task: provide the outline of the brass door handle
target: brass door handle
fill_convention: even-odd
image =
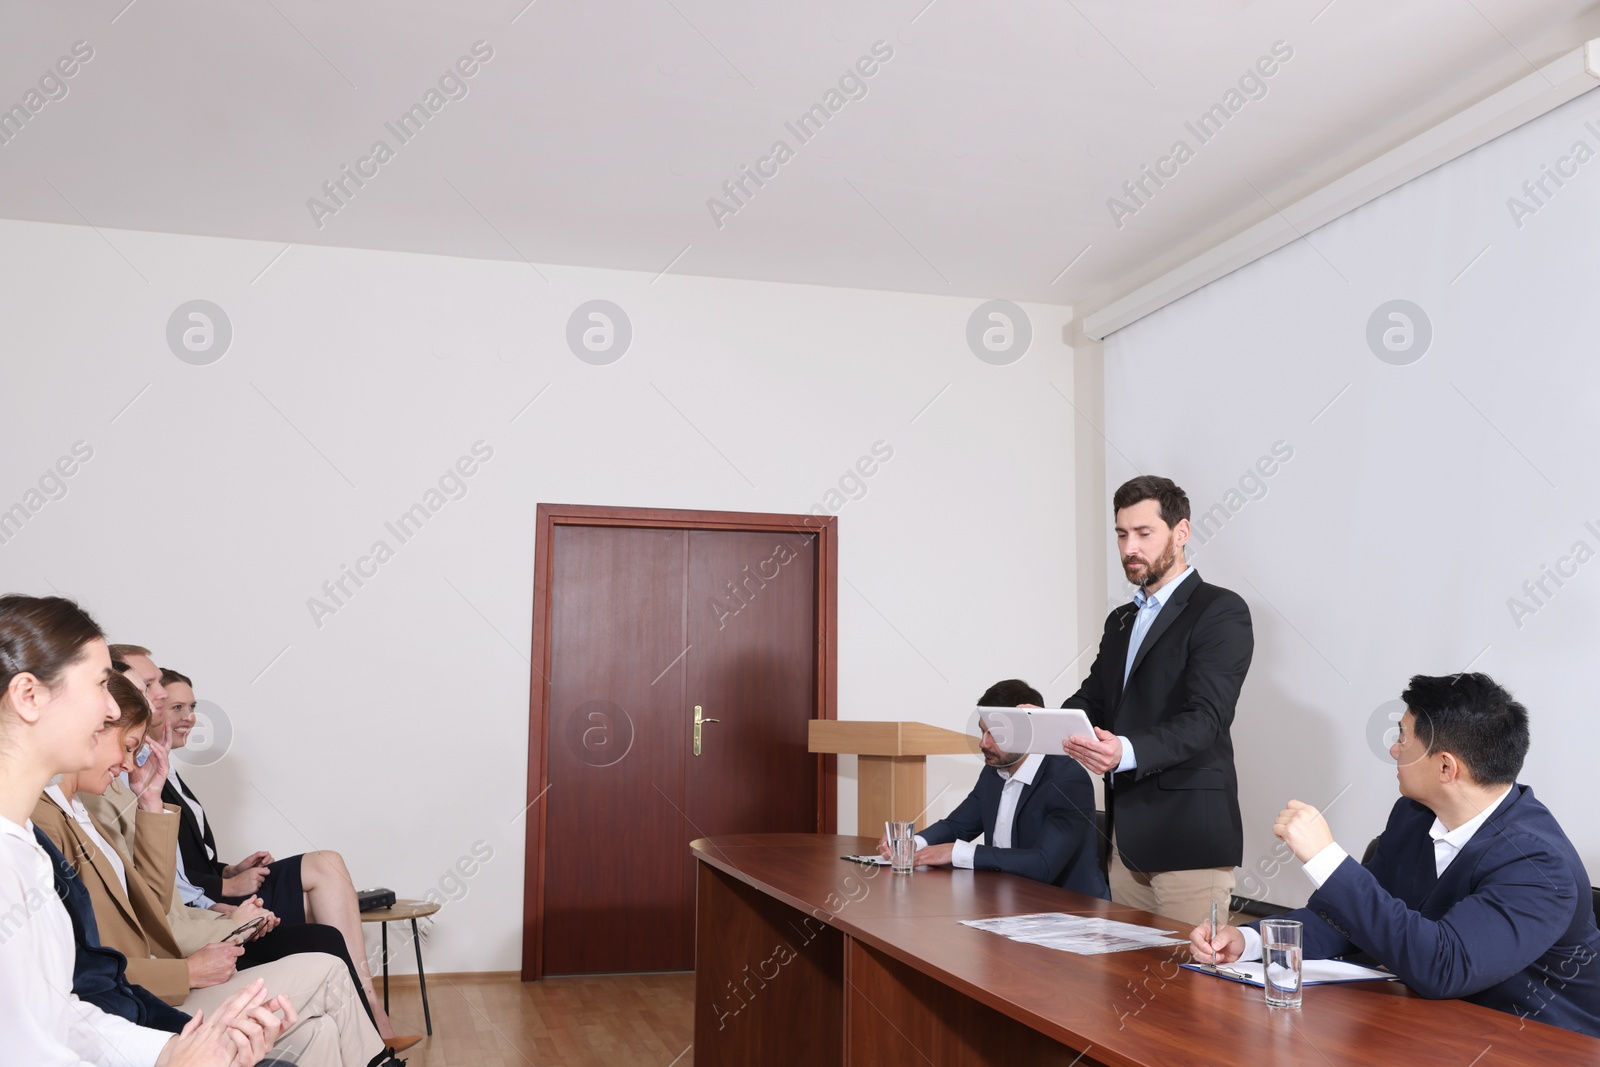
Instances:
[[[702,728],[705,723],[719,723],[720,719],[704,717],[702,706],[696,705],[694,709],[693,730],[693,756],[700,756],[702,752]]]

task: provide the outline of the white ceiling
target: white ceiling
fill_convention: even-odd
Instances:
[[[76,224],[589,266],[1073,304],[1080,316],[1474,101],[1600,33],[1600,0],[1008,0],[887,0],[762,3],[709,0],[373,2],[138,0],[50,3],[0,0],[0,107],[16,102],[79,39],[95,54],[0,152],[0,217]],[[385,129],[481,39],[494,55],[407,145]],[[805,145],[786,128],[881,39],[894,57]],[[1294,55],[1205,146],[1186,128],[1280,40]],[[1196,156],[1119,230],[1106,201],[1183,137]],[[316,226],[306,201],[382,138],[398,151],[342,209]],[[782,139],[795,157],[718,228],[706,201]]]

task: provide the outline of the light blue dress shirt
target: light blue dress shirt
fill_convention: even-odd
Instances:
[[[187,905],[199,908],[210,908],[214,902],[205,894],[203,890],[188,880],[184,868],[180,849],[175,876],[175,887],[183,902]]]
[[[1133,599],[1137,608],[1124,667],[1124,683],[1125,687],[1138,652],[1153,623],[1176,588],[1194,572],[1193,566],[1186,566],[1185,570],[1155,593],[1147,594],[1142,588],[1135,591]],[[1137,763],[1133,748],[1127,736],[1117,735],[1122,744],[1122,757],[1114,772],[1136,769]]]

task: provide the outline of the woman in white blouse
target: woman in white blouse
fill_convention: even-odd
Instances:
[[[180,1036],[140,1027],[77,1000],[71,992],[75,948],[69,917],[55,893],[50,861],[33,836],[29,816],[41,792],[55,775],[81,772],[92,765],[100,732],[119,714],[105,687],[111,662],[101,629],[69,599],[0,596],[0,1027],[7,1061],[35,1067],[249,1067],[260,1062],[283,1029],[295,1021],[294,1008],[282,998],[268,999],[259,981],[239,991],[206,1016],[197,1016]]]

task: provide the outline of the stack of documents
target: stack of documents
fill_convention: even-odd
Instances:
[[[1158,946],[1187,944],[1187,940],[1165,936],[1174,932],[1119,922],[1097,917],[1076,916],[1062,913],[1037,913],[1028,915],[978,920],[962,920],[961,924],[1002,935],[1016,941],[1058,950],[1087,955],[1148,948]]]

